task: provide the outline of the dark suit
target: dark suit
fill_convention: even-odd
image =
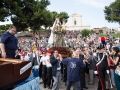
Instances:
[[[28,56],[30,57],[30,60],[33,64],[33,52],[31,52]]]
[[[52,76],[56,76],[57,68],[57,66],[58,60],[53,56],[50,57],[50,62],[52,65]]]
[[[80,68],[80,81],[82,90],[86,85],[85,82],[85,74],[86,68]],[[83,62],[84,58],[84,55],[79,55],[79,59]]]
[[[38,61],[37,61],[37,57],[36,55],[33,59],[32,66],[38,65],[39,63],[38,62],[39,61],[40,63],[40,58],[41,58],[39,55],[39,60]],[[39,77],[43,76],[42,75],[42,70],[41,66],[42,68],[42,64],[39,68]]]
[[[39,63],[37,61],[37,57],[36,55],[33,59],[32,66],[38,65]],[[39,61],[40,63],[40,58],[41,58],[39,55]]]
[[[52,74],[54,82],[53,85],[52,90],[59,90],[60,83],[61,77],[61,69],[57,69],[59,70],[56,69],[62,67],[60,65],[60,61],[53,56],[51,56],[50,61],[50,62],[52,65]]]

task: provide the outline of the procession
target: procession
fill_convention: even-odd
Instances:
[[[55,15],[51,25],[48,27],[43,26],[46,30],[40,31],[39,29],[37,34],[37,28],[41,29],[40,25],[42,21],[39,24],[36,18],[34,22],[30,21],[34,18],[28,19],[28,23],[26,24],[22,20],[24,19],[20,19],[21,24],[20,28],[31,26],[35,31],[30,32],[29,29],[26,34],[24,29],[20,37],[19,35],[21,32],[18,33],[18,28],[19,24],[15,22],[8,27],[2,34],[1,32],[0,41],[0,90],[120,90],[120,36],[116,36],[120,34],[119,30],[105,28],[103,31],[101,28],[95,28],[92,30],[88,29],[91,27],[88,24],[82,25],[82,21],[79,20],[83,17],[75,13],[70,16],[68,20],[59,15]],[[106,18],[107,14],[108,7],[105,7]],[[35,1],[35,2],[43,4],[42,0],[40,1]],[[109,5],[114,5],[117,1],[115,1]],[[8,5],[5,2],[1,5]],[[27,7],[22,11],[26,10],[29,11]],[[114,21],[113,16],[110,20]],[[26,23],[28,17],[25,17]],[[47,28],[51,30],[48,33]],[[107,17],[106,20],[109,21]],[[47,17],[50,15],[49,13]],[[118,19],[118,23],[120,23]],[[46,1],[48,4],[47,0]],[[11,19],[12,21],[12,16]],[[47,20],[45,23],[46,24]]]

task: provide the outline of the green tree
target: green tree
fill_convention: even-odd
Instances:
[[[6,30],[6,26],[4,25],[0,25],[0,30]]]
[[[0,30],[7,31],[5,30],[9,30],[8,29],[11,25],[12,24],[7,24],[5,25],[0,25]]]
[[[90,34],[94,34],[96,32],[94,30],[90,30]]]
[[[52,13],[52,20],[53,18],[52,23],[53,24],[57,16],[58,17],[60,18],[60,22],[62,23],[63,18],[64,20],[65,18],[66,22],[69,17],[68,13],[64,12],[56,13],[58,12],[54,11],[50,13]]]
[[[56,18],[57,15],[58,17],[58,13],[56,11],[52,11],[51,14],[52,14],[53,24]]]
[[[105,6],[105,10],[104,11],[105,15],[105,19],[109,21],[107,22],[119,22],[120,24],[120,0],[116,0],[116,1],[111,3],[109,6]]]
[[[50,28],[53,24],[54,20],[51,12],[47,10],[46,9],[45,16],[45,23],[44,21],[45,31],[48,26],[50,30]]]
[[[59,16],[61,23],[64,18],[67,22],[67,20],[69,17],[68,13],[64,12],[60,12]]]
[[[11,25],[12,24],[6,24],[6,28],[4,29],[8,30]]]
[[[7,20],[8,15],[11,19],[12,23],[16,26],[18,31],[24,31],[26,27],[27,28],[30,27],[34,32],[34,33],[38,31],[41,26],[44,25],[45,27],[49,27],[52,26],[55,19],[56,15],[60,15],[59,16],[62,21],[63,18],[67,19],[68,18],[68,14],[65,12],[61,12],[60,14],[54,11],[55,12],[51,12],[47,10],[47,6],[50,5],[50,1],[48,0],[1,0],[0,3],[0,21],[4,21]]]
[[[22,3],[26,0],[1,0],[0,2],[0,6],[3,6],[1,7],[0,8],[1,9],[5,11],[0,15],[1,18],[0,21],[6,21],[8,16],[11,18],[12,22],[17,28],[19,31],[21,27],[23,29],[24,29],[23,25],[24,27],[26,25],[27,28],[27,25],[22,22],[24,21],[24,20],[23,16],[24,18],[23,12],[23,8],[25,8],[24,5],[24,3]],[[1,17],[4,16],[4,18]],[[4,15],[5,13],[5,17]]]
[[[6,31],[4,30],[0,30],[0,34],[4,33]]]
[[[89,36],[90,32],[91,31],[87,29],[83,29],[81,32],[83,38],[84,37]]]
[[[45,25],[43,26],[48,26],[49,24],[48,25],[49,21],[48,19],[52,17],[48,16],[50,15],[49,11],[46,10],[46,7],[51,3],[47,1],[49,0],[40,0],[42,1],[36,0],[38,1],[35,1],[33,5],[30,5],[31,12],[28,12],[33,16],[29,16],[25,17],[28,19],[26,21],[29,27],[32,27],[30,28],[34,31],[34,35],[35,33],[39,34],[38,31],[40,27],[40,26]]]
[[[30,27],[34,29],[34,30],[39,28],[43,23],[44,26],[44,21],[46,20],[44,16],[45,15],[44,11],[45,13],[46,7],[50,4],[49,0],[4,0],[0,1],[1,6],[4,6],[0,9],[1,11],[4,10],[6,11],[2,12],[1,16],[0,21],[5,20],[6,17],[9,16],[10,16],[13,23],[17,28],[19,30],[24,30],[26,28]],[[3,15],[4,17],[4,18],[2,17]]]
[[[6,9],[9,7],[9,3],[8,2],[10,1],[11,2],[11,0],[9,0],[9,1],[8,0],[0,0],[0,21],[7,21],[8,19],[7,18],[9,16],[9,10]],[[8,1],[8,2],[7,2]]]
[[[103,32],[103,30],[101,28],[99,31],[99,34],[102,34]]]

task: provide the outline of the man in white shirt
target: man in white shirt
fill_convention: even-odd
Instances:
[[[52,66],[50,62],[51,52],[50,50],[47,50],[47,55],[46,56],[47,62],[46,60],[47,73],[47,81],[48,89],[51,89],[52,87],[52,82],[51,84],[52,80]]]
[[[109,50],[110,48],[110,44],[108,42],[106,45],[106,49]]]
[[[46,61],[47,63],[46,52],[44,51],[42,52],[42,56],[40,60],[40,66],[42,62],[42,77],[44,85],[44,88],[46,88],[47,82],[47,72]]]

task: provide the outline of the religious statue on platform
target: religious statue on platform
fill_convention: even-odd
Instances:
[[[48,43],[50,43],[55,47],[65,47],[66,46],[65,43],[64,36],[66,32],[66,23],[65,19],[63,19],[63,23],[61,25],[61,23],[58,17],[57,17],[53,25],[53,27],[50,38],[49,39]],[[53,38],[53,39],[52,40],[52,38]]]
[[[64,36],[66,31],[66,27],[65,23],[66,24],[64,19],[62,25],[59,19],[60,18],[56,18],[56,23],[54,28],[53,29],[53,35],[54,33],[53,37],[54,35],[53,40],[53,46],[60,47],[65,47],[65,43]]]

